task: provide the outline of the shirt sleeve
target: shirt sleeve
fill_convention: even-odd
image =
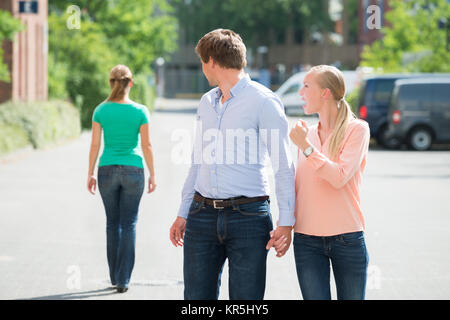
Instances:
[[[188,175],[183,186],[181,204],[179,208],[178,215],[183,218],[187,219],[189,213],[189,209],[194,197],[195,191],[195,185],[200,165],[200,163],[196,163],[195,158],[196,152],[201,151],[201,143],[198,142],[201,141],[202,132],[200,132],[202,126],[197,126],[195,132],[196,137],[194,139],[193,149],[191,155],[191,165],[189,170]],[[199,118],[197,112],[197,120]]]
[[[146,124],[150,122],[149,121],[150,115],[149,110],[146,106],[142,106],[142,116],[140,125]]]
[[[182,198],[180,207],[178,212],[178,216],[187,219],[189,213],[189,209],[194,197],[195,191],[194,187],[196,181],[199,164],[194,164],[194,150],[191,157],[191,166],[189,170],[188,175],[182,189]]]
[[[275,189],[279,210],[279,217],[278,226],[293,226],[295,222],[294,210],[295,208],[295,168],[290,153],[288,131],[288,124],[281,102],[276,97],[271,97],[266,99],[262,108],[259,119],[259,129],[267,129],[267,137],[264,142],[266,144],[271,160],[274,173],[275,183]]]
[[[359,168],[365,156],[367,155],[370,141],[370,131],[367,123],[363,122],[363,125],[358,125],[351,129],[349,135],[341,149],[341,153],[337,161],[332,161],[322,153],[315,149],[313,153],[307,158],[307,162],[316,172],[318,176],[327,181],[334,187],[338,189],[344,187],[347,182],[351,179]]]
[[[96,107],[93,113],[92,120],[94,122],[100,123],[100,114],[99,109],[101,108],[97,107]]]

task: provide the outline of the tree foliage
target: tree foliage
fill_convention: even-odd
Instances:
[[[143,79],[152,73],[151,66],[155,59],[160,56],[167,57],[168,53],[175,49],[177,33],[176,19],[172,15],[172,8],[163,0],[122,0],[100,1],[77,0],[71,1],[55,0],[50,2],[49,27],[49,92],[51,97],[60,98],[69,98],[80,108],[83,127],[90,127],[93,108],[104,100],[109,95],[108,73],[115,64],[124,64],[129,66],[135,78]],[[67,22],[75,13],[66,11],[69,5],[75,5],[79,7],[80,29],[68,29]],[[149,94],[143,90],[137,90],[143,93],[143,100]],[[139,81],[139,85],[145,85],[145,81]],[[146,105],[146,101],[136,100]]]
[[[383,38],[363,48],[361,65],[377,68],[381,68],[386,72],[450,72],[450,53],[447,49],[447,30],[439,27],[439,19],[447,18],[447,28],[450,28],[450,6],[446,0],[417,0],[409,1],[393,0],[388,3],[392,9],[386,13],[386,19],[390,25],[382,28]]]
[[[14,35],[18,32],[23,31],[24,27],[19,20],[13,17],[8,11],[0,10],[0,58],[1,56],[0,63],[0,81],[10,82],[10,76],[8,68],[3,62],[3,53],[2,45],[3,41],[7,39],[12,40],[14,39]]]
[[[229,28],[240,34],[248,46],[253,47],[261,45],[269,45],[272,40],[282,44],[285,40],[286,30],[291,29],[294,34],[295,41],[300,43],[308,40],[309,33],[316,31],[330,31],[333,27],[327,11],[327,1],[319,0],[312,1],[304,0],[273,0],[269,1],[251,0],[224,0],[220,1],[200,0],[170,0],[174,7],[181,26],[185,33],[185,40],[189,43],[195,43],[206,33],[217,28]]]

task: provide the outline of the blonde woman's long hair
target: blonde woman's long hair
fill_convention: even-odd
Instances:
[[[126,94],[129,89],[129,82],[132,81],[132,74],[130,70],[127,66],[119,64],[112,68],[110,72],[109,82],[112,90],[106,101],[111,101],[120,100],[124,98]]]
[[[314,72],[317,76],[316,79],[319,86],[323,89],[328,88],[330,91],[337,104],[338,109],[338,113],[335,126],[332,132],[330,139],[329,148],[328,147],[330,159],[335,160],[337,159],[339,151],[342,145],[346,130],[350,121],[356,118],[349,104],[345,99],[346,90],[343,76],[341,71],[335,67],[327,65],[319,65],[311,68],[310,72]]]

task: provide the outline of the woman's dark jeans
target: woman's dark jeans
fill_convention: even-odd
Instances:
[[[294,252],[298,279],[304,300],[331,300],[330,285],[330,260],[332,265],[337,291],[337,298],[340,300],[364,300],[365,294],[367,275],[367,270],[369,259],[365,243],[363,232],[354,232],[331,236],[314,236],[298,233],[294,233]]]
[[[99,167],[98,174],[98,184],[100,193],[105,207],[107,227],[106,229],[107,237],[107,256],[110,274],[111,283],[123,288],[127,288],[129,283],[135,260],[136,230],[136,226],[139,206],[145,185],[144,170],[138,167],[123,165],[112,165]]]

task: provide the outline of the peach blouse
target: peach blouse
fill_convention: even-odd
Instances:
[[[318,131],[320,123],[310,127],[307,136],[315,150],[307,159],[299,149],[298,156],[298,163],[295,180],[296,196],[296,206],[295,211],[296,221],[293,231],[305,234],[319,236],[329,236],[358,231],[364,231],[365,227],[364,218],[361,209],[359,191],[367,157],[370,138],[370,131],[367,122],[357,119],[352,119],[347,128],[337,161],[331,161],[328,157],[329,136],[322,146]]]

